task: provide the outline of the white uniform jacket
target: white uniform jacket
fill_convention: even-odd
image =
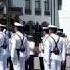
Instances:
[[[70,36],[67,36],[66,41],[66,54],[70,54]]]
[[[43,56],[44,58],[43,57],[45,64],[46,62],[49,66],[49,62],[50,60],[49,58],[50,56],[49,57],[50,53],[49,54],[50,49],[49,45],[50,45],[49,39],[49,35],[47,34],[43,37],[43,41],[41,42],[43,42],[44,52]]]
[[[0,46],[2,46],[4,42],[5,34],[2,32],[0,32]]]
[[[2,32],[0,32],[0,55],[2,54],[3,56],[3,52],[4,52],[2,47],[1,46],[3,46],[5,38],[5,34]]]
[[[29,53],[27,54],[32,55],[34,55],[34,51],[33,51],[35,47],[35,42],[31,41],[28,40],[27,43],[29,49]]]
[[[51,53],[51,58],[52,60],[65,61],[66,48],[66,46],[65,41],[61,36],[57,45],[60,52],[60,54],[58,55],[53,54],[55,53]],[[50,51],[53,51],[54,46],[55,48],[55,43],[53,39],[51,37],[53,37],[57,43],[59,36],[55,34],[51,34],[50,36],[51,36],[50,39],[50,46],[49,44],[50,48]]]
[[[12,35],[12,37],[10,41],[10,45],[9,45],[11,48],[11,57],[14,58],[12,57],[17,58],[17,53],[16,49],[19,49],[21,44],[21,41],[19,37],[20,36],[22,40],[24,38],[24,42],[23,43],[25,47],[25,51],[22,53],[20,53],[20,57],[27,57],[27,41],[26,37],[24,37],[23,38],[23,34],[18,31],[16,33]],[[19,35],[19,36],[18,37],[18,35]]]

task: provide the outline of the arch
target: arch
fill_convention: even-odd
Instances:
[[[34,25],[36,24],[32,21],[28,21],[27,24],[28,25]]]
[[[28,21],[25,25],[25,31],[28,32],[26,33],[30,35],[33,34],[34,28],[35,23],[32,21]]]
[[[45,21],[44,22],[43,21],[41,25],[42,27],[46,27],[50,24],[49,23]]]

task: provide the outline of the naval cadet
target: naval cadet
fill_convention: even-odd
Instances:
[[[5,25],[0,24],[0,69],[2,70],[6,70],[5,67],[6,62],[3,60],[7,60],[4,58],[4,47],[5,49],[4,45],[5,39],[5,34],[3,32],[3,27],[5,27]]]
[[[6,24],[4,28],[3,26],[3,32],[5,35],[3,47],[3,52],[4,50],[3,54],[4,52],[3,57],[4,58],[5,58],[3,62],[4,66],[4,70],[7,70],[8,69],[7,60],[10,54],[9,51],[9,38],[7,34]]]
[[[48,27],[43,27],[43,33],[44,35],[42,39],[42,43],[44,48],[43,47],[44,51],[43,57],[44,65],[44,70],[49,70],[50,65],[49,62],[50,64],[49,60],[50,62],[49,57],[50,57],[49,54],[49,45],[48,47],[49,43],[49,31]]]
[[[23,25],[17,22],[15,22],[14,25],[15,34],[14,32],[11,39],[11,58],[13,65],[14,70],[25,70],[25,61],[27,58],[27,39],[23,34]]]
[[[27,39],[28,39],[27,43],[29,50],[29,54],[28,52],[29,56],[29,57],[26,62],[26,70],[34,70],[34,51],[33,51],[35,47],[35,43],[32,35],[28,35]]]
[[[63,33],[63,29],[60,29],[60,27],[57,31],[57,35],[64,38],[66,45],[66,50],[67,48],[67,43],[68,45],[67,40],[67,36]],[[65,55],[65,60],[61,65],[61,70],[65,70],[66,68],[66,57]]]
[[[53,25],[50,25],[48,26],[49,28],[50,40],[49,38],[50,42],[49,46],[50,48],[50,52],[49,50],[50,56],[50,62],[51,66],[50,70],[61,70],[61,62],[64,62],[65,60],[65,49],[66,45],[65,47],[65,42],[63,38],[58,36],[57,34],[56,36],[57,28],[57,27]]]

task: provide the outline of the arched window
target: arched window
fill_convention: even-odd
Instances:
[[[35,0],[35,15],[41,15],[41,0]]]
[[[25,0],[25,14],[31,14],[31,0]]]
[[[49,23],[45,21],[44,22],[43,21],[41,25],[42,27],[46,27],[50,24]]]
[[[49,0],[45,0],[44,3],[44,15],[50,15],[49,6]]]
[[[28,21],[26,25],[25,23],[25,32],[30,35],[32,35],[34,31],[34,27],[35,23],[32,21]]]
[[[58,10],[61,10],[62,2],[62,0],[58,0]]]

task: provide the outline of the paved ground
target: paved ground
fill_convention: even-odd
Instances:
[[[66,59],[66,70],[70,70],[70,56],[67,56]]]
[[[35,65],[34,63],[34,69],[39,69],[40,70],[39,60],[37,56],[34,60]],[[66,58],[66,70],[70,70],[70,57],[69,54]]]
[[[36,57],[34,59],[34,69],[39,69],[40,70],[40,66],[39,59],[40,58]]]
[[[36,70],[40,70],[39,58],[37,57],[35,57],[34,60],[34,69]],[[70,70],[70,56],[69,54],[66,58],[66,70]],[[1,70],[1,65],[0,68]],[[9,70],[9,69],[8,68],[8,70]]]

